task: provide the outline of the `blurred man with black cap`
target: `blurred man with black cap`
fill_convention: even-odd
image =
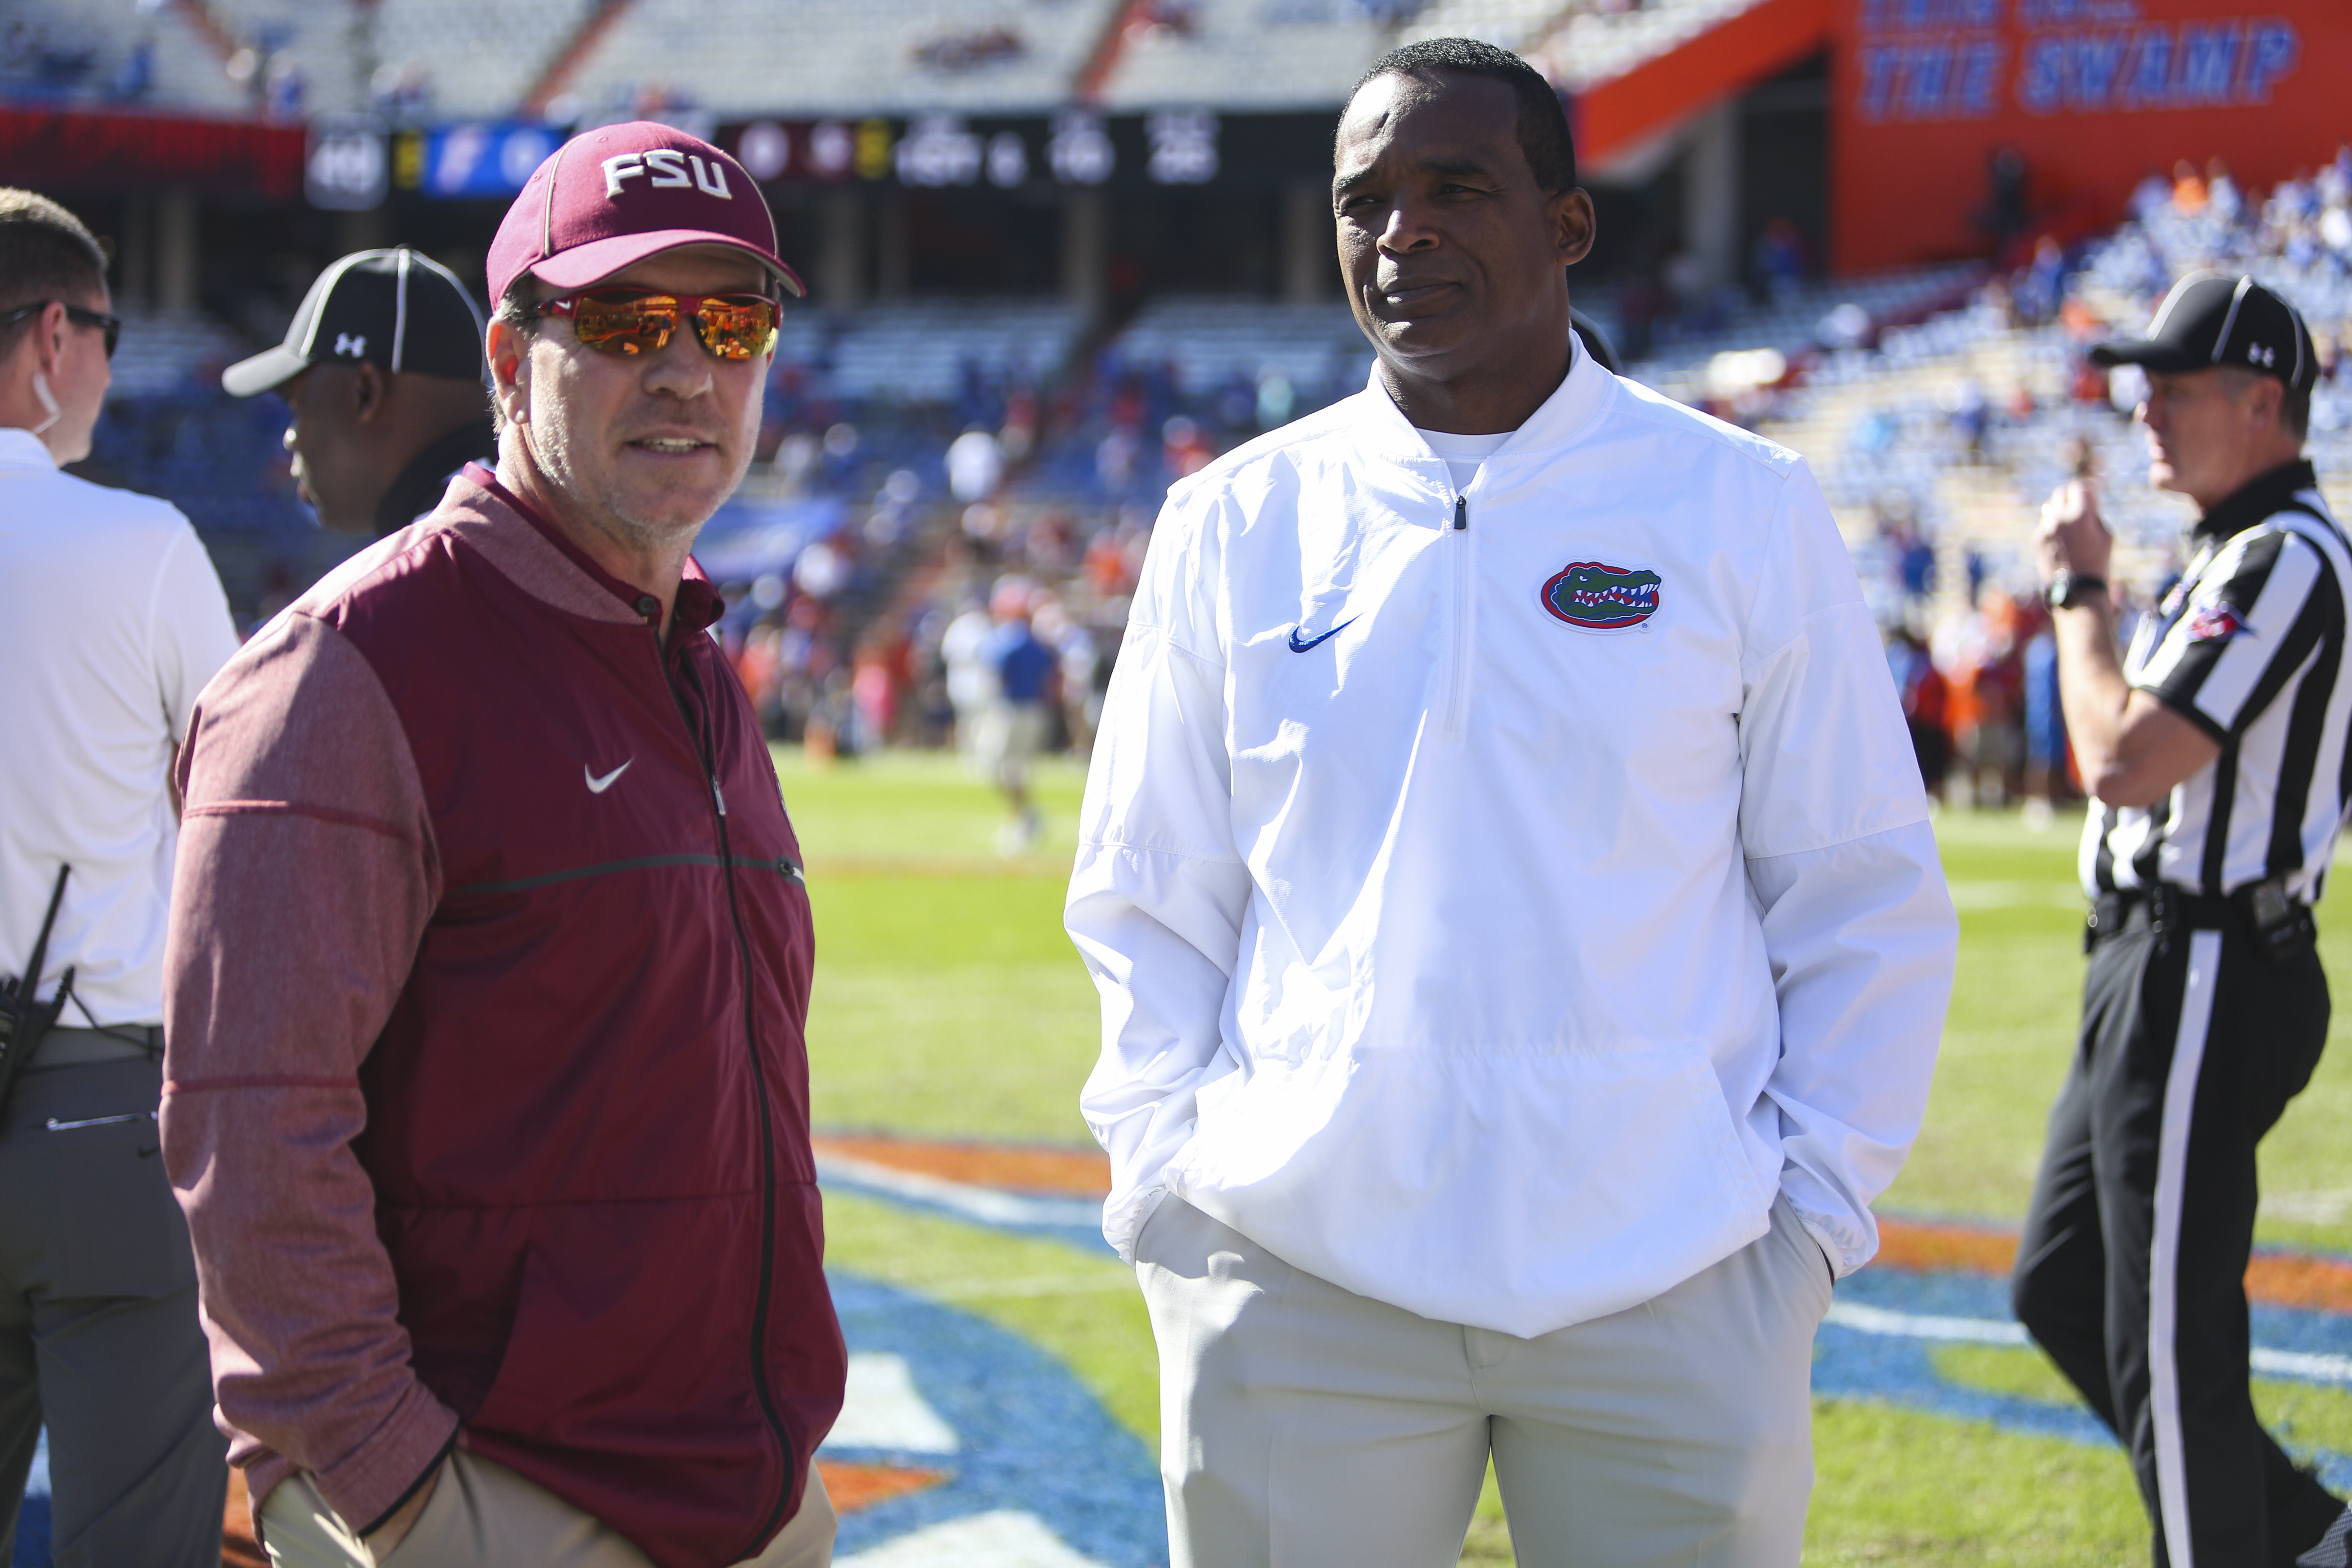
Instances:
[[[402,529],[440,502],[449,479],[471,460],[491,461],[496,454],[482,353],[484,320],[465,288],[451,271],[410,248],[359,251],[333,262],[314,282],[296,313],[282,344],[229,367],[221,374],[225,390],[240,398],[275,390],[289,405],[294,416],[284,437],[299,488],[326,528],[372,538]]]
[[[2175,287],[2142,339],[2100,346],[2095,363],[2141,366],[2149,384],[2136,416],[2150,434],[2152,483],[2198,503],[2186,573],[2119,658],[2106,578],[2113,543],[2086,482],[2063,485],[2045,507],[2037,542],[2054,618],[2063,712],[2091,802],[2080,864],[2093,908],[2080,1043],[2057,1104],[2013,1284],[2017,1315],[2128,1449],[2155,1530],[2156,1563],[2343,1567],[2352,1516],[2262,1429],[2249,1396],[2249,1311],[2242,1287],[2257,1206],[2256,1146],[2317,1065],[2330,1011],[2311,917],[2345,813],[2347,730],[2352,720],[2344,593],[2352,556],[2302,453],[2316,367],[2312,342],[2295,308],[2252,278],[2196,275]]]

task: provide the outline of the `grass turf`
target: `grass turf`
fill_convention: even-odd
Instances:
[[[1002,807],[950,758],[896,755],[817,769],[780,750],[780,773],[809,864],[820,953],[810,1026],[814,1116],[823,1128],[1083,1143],[1075,1095],[1095,1057],[1096,996],[1058,925],[1081,775],[1066,762],[1041,766],[1034,785],[1050,829],[1037,854],[1006,861],[990,853]],[[2011,816],[1950,813],[1937,826],[1963,927],[1958,978],[1925,1131],[1885,1206],[1893,1211],[2014,1221],[2029,1195],[2045,1114],[2071,1052],[2081,973],[2079,902],[2071,892],[2075,820],[2033,834]],[[1805,1552],[1809,1563],[2115,1564],[2145,1560],[2148,1532],[2120,1454],[1864,1402],[1819,1401],[1815,1410],[1816,1485]],[[1157,1440],[1156,1370],[1148,1323],[1124,1268],[1061,1247],[838,1195],[827,1200],[832,1263],[958,1303],[1058,1354],[1130,1429]],[[2352,1251],[2352,1143],[2339,1135],[2352,1104],[2352,1061],[2336,1050],[2263,1147],[2263,1242]],[[2306,1444],[2352,1447],[2352,1399],[2331,1391],[2270,1384],[2257,1389],[2264,1415]],[[2065,1397],[2033,1352],[1951,1346],[1947,1376],[2032,1397]],[[1507,1531],[1490,1476],[1464,1562],[1509,1563]],[[2352,973],[2352,931],[2323,912],[2323,951],[2334,973]]]

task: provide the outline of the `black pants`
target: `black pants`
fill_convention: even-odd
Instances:
[[[42,1425],[50,1435],[52,1562],[63,1568],[218,1568],[226,1489],[226,1440],[214,1426],[207,1347],[197,1317],[194,1268],[188,1233],[156,1151],[160,1071],[150,1060],[130,1059],[26,1069],[0,1125],[0,1563],[12,1552],[18,1506]],[[130,1113],[134,1119],[50,1128]]]
[[[2233,915],[2204,922],[2176,918],[2158,934],[2142,904],[2095,944],[2089,963],[2079,1047],[2056,1103],[2013,1283],[2016,1315],[2127,1448],[2154,1530],[2158,1568],[2291,1568],[2344,1507],[2287,1458],[2259,1424],[2249,1394],[2249,1317],[2243,1285],[2257,1205],[2256,1145],[2310,1078],[2323,1048],[2329,1013],[2326,982],[2315,953],[2276,963]]]

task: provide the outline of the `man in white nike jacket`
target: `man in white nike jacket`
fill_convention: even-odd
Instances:
[[[1334,191],[1340,263],[1379,364],[1366,391],[1232,453],[1171,490],[1157,530],[1095,749],[1066,922],[1104,996],[1104,1050],[1082,1104],[1114,1167],[1105,1234],[1139,1268],[1162,1355],[1164,1472],[1174,1565],[1439,1568],[1455,1562],[1491,1451],[1520,1561],[1538,1564],[1796,1564],[1810,1482],[1809,1348],[1832,1284],[1876,1249],[1869,1203],[1891,1182],[1918,1127],[1950,984],[1956,926],[1888,670],[1830,512],[1799,458],[1606,374],[1574,343],[1565,275],[1594,232],[1557,98],[1521,61],[1488,46],[1449,38],[1404,47],[1373,67],[1340,121]]]

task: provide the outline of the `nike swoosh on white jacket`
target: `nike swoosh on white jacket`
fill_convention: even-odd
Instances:
[[[1365,392],[1233,452],[1172,489],[1156,530],[1094,749],[1066,922],[1103,996],[1103,1050],[1081,1103],[1114,1168],[1104,1233],[1124,1258],[1160,1198],[1174,1193],[1313,1275],[1431,1318],[1530,1337],[1643,1302],[1765,1234],[1780,1191],[1843,1275],[1877,1249],[1870,1203],[1893,1180],[1919,1127],[1950,988],[1957,931],[1912,751],[1876,633],[1825,501],[1795,454],[1608,374],[1579,351],[1570,377],[1457,497],[1448,472],[1374,380]],[[1570,589],[1631,582],[1588,614]],[[1345,623],[1343,634],[1297,653],[1289,637]]]

